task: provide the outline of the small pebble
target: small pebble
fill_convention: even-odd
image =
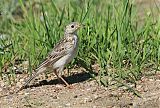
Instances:
[[[23,78],[18,81],[23,82],[24,82],[24,79]]]
[[[84,103],[86,103],[91,99],[88,98],[84,98]]]
[[[72,105],[70,103],[66,103],[68,104],[66,104],[64,105],[68,107]]]
[[[54,99],[58,99],[58,97],[56,96],[50,96]]]
[[[94,99],[98,99],[100,97],[98,95],[94,95]]]
[[[25,96],[29,95],[29,93],[25,93]]]
[[[154,81],[154,79],[149,79],[149,81]]]
[[[21,82],[17,82],[16,86],[19,87],[23,86],[22,85]]]
[[[77,98],[79,96],[75,95],[74,98]]]
[[[1,93],[3,89],[0,87],[0,91]]]
[[[61,88],[64,86],[59,84],[58,84],[54,87]]]
[[[5,83],[3,82],[1,82],[1,87],[4,87],[5,85]]]

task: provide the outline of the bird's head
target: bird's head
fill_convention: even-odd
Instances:
[[[77,22],[74,22],[70,23],[70,24],[66,26],[65,31],[65,33],[72,34],[76,33],[76,32],[81,26],[81,24]]]

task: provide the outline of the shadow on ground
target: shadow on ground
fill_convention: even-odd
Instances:
[[[95,73],[89,73],[84,72],[76,74],[75,74],[71,76],[66,77],[62,77],[70,84],[72,84],[82,82],[87,80],[91,78],[93,78],[92,75],[96,76],[99,74]],[[39,81],[39,83],[24,87],[26,88],[24,89],[28,88],[33,87],[38,87],[44,85],[52,85],[61,84],[65,84],[63,82],[57,79],[54,79],[49,81],[45,80]]]

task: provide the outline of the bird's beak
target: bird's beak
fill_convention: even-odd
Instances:
[[[81,27],[84,28],[85,26],[85,24],[81,24]]]
[[[78,28],[78,29],[82,27],[82,28],[86,26],[83,24],[79,24],[77,28]]]
[[[82,26],[82,24],[78,24],[78,27],[76,28],[81,28]]]

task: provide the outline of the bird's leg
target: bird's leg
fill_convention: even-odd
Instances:
[[[64,82],[67,87],[71,86],[67,83],[68,82],[64,80],[63,77],[62,77],[57,74],[57,70],[54,71],[54,72],[58,79]]]

